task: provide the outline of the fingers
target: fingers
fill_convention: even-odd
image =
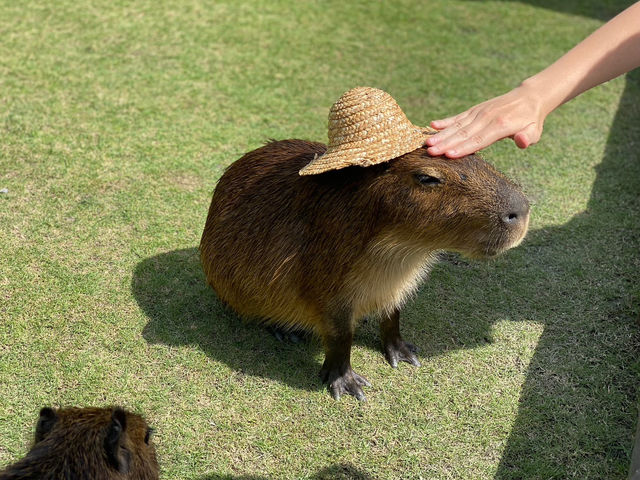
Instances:
[[[527,135],[524,131],[521,131],[514,135],[513,139],[515,143],[519,148],[524,149],[528,147],[531,143]]]
[[[507,130],[482,116],[478,115],[469,115],[464,120],[455,122],[449,127],[430,137],[428,152],[433,155],[445,155],[450,158],[458,158],[475,152],[508,135]]]
[[[456,158],[457,148],[451,148],[455,145],[457,147],[462,142],[470,138],[475,129],[469,130],[469,127],[473,124],[476,119],[477,115],[474,111],[477,106],[455,116],[440,120],[433,121],[430,125],[441,130],[439,132],[427,138],[425,144],[429,147],[428,152],[432,155],[441,155],[454,156],[451,158]]]
[[[474,142],[478,142],[481,138],[476,136],[472,130],[469,130],[469,126],[457,121],[448,128],[443,130],[439,133],[430,137],[428,142],[431,146],[428,148],[428,152],[433,155],[446,155],[455,158],[466,154],[459,149],[464,150],[465,143]]]
[[[511,136],[520,148],[526,148],[540,139],[540,130],[534,122],[530,123],[524,128],[517,130],[513,127],[513,122],[505,121],[503,117],[496,115],[486,115],[481,112],[474,115],[469,115],[462,120],[454,121],[453,124],[428,138],[427,142],[429,155],[442,155],[452,158],[459,158],[485,148],[497,141]]]
[[[461,114],[432,122],[433,127],[439,129],[439,132],[428,137],[425,142],[429,154],[436,156],[445,156],[451,158],[458,158],[472,153],[484,148],[501,139],[508,137],[513,138],[518,147],[525,148],[539,140],[546,115],[542,109],[540,95],[532,95],[529,89],[521,86],[505,94],[477,105]]]

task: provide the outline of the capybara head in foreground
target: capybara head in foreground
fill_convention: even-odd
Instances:
[[[118,408],[70,408],[54,409],[46,407],[42,409],[36,426],[35,443],[26,456],[0,473],[0,480],[34,479],[45,480],[157,480],[159,471],[154,447],[150,439],[151,430],[142,417]]]
[[[455,160],[429,156],[422,147],[392,160],[368,167],[353,166],[316,175],[300,176],[297,171],[327,150],[323,144],[298,140],[273,141],[245,155],[230,166],[220,179],[213,196],[200,246],[202,262],[208,281],[221,299],[243,316],[256,318],[286,328],[312,330],[322,338],[326,357],[320,373],[335,399],[346,393],[364,399],[362,387],[369,382],[350,368],[350,350],[355,326],[360,318],[371,315],[381,315],[381,333],[385,356],[394,368],[400,360],[419,366],[414,346],[402,340],[399,331],[399,310],[424,277],[440,251],[454,251],[473,258],[492,257],[518,244],[527,232],[530,205],[521,190],[476,154]]]

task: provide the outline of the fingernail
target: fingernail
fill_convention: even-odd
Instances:
[[[446,152],[447,154],[447,156],[456,156],[458,154],[457,150],[450,150]]]
[[[427,149],[428,153],[432,155],[438,155],[442,152],[441,151],[438,147],[432,146]]]

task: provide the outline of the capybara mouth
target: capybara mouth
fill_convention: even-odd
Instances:
[[[508,250],[521,244],[525,237],[527,232],[529,217],[528,213],[526,217],[522,222],[521,226],[517,229],[501,230],[496,233],[492,233],[483,241],[479,242],[478,247],[464,254],[468,257],[476,259],[491,259],[497,257]]]

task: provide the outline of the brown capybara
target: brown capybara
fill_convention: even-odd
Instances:
[[[36,426],[35,443],[26,456],[0,473],[0,480],[36,479],[43,480],[157,480],[160,476],[154,447],[150,439],[152,431],[141,416],[126,411],[119,408],[70,408],[54,409],[46,407],[40,411],[40,416]]]
[[[529,217],[529,202],[516,186],[476,154],[455,160],[429,156],[423,147],[389,161],[368,167],[353,166],[316,175],[300,176],[299,170],[327,149],[324,144],[299,140],[274,141],[246,154],[227,169],[215,188],[200,246],[202,264],[208,281],[221,299],[243,316],[256,318],[287,329],[308,329],[322,337],[326,358],[320,372],[334,398],[347,393],[364,400],[362,386],[369,386],[368,380],[352,371],[350,353],[355,326],[362,317],[376,314],[381,317],[381,334],[385,357],[394,368],[400,360],[419,366],[414,346],[402,340],[399,331],[399,313],[402,306],[416,289],[442,250],[459,252],[470,257],[492,257],[518,244],[526,233]]]

